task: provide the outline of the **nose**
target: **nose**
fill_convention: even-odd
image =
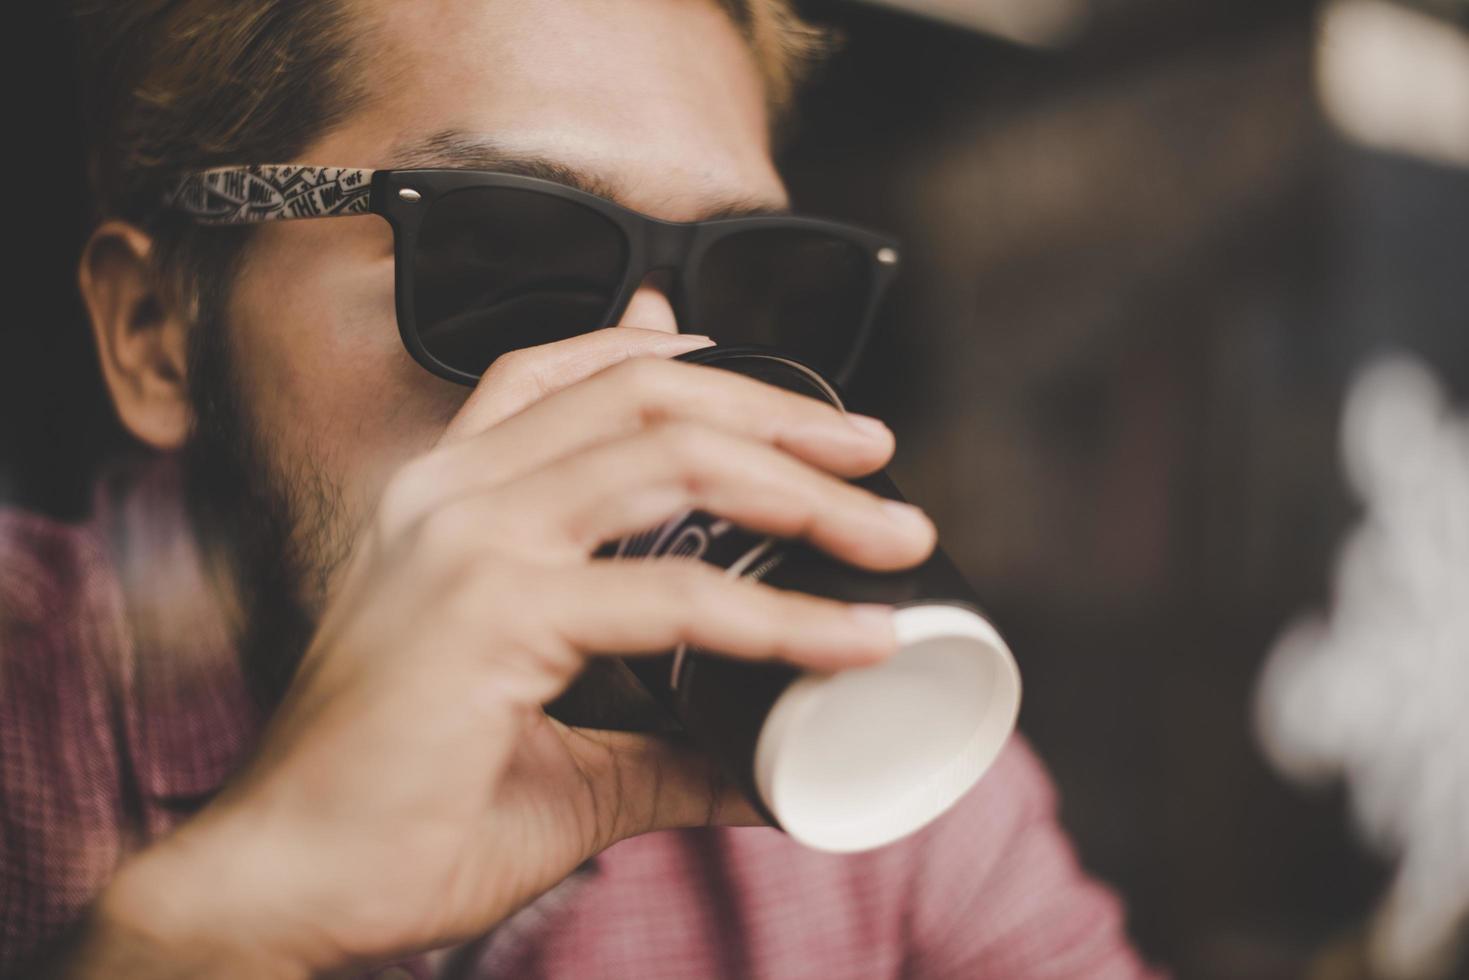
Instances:
[[[679,333],[678,320],[668,296],[669,278],[661,272],[653,272],[645,278],[634,293],[617,325],[673,333]]]

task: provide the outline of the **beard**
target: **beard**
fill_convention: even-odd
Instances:
[[[223,318],[196,323],[190,347],[189,382],[195,427],[183,455],[186,508],[209,581],[228,613],[227,622],[250,696],[265,718],[280,704],[311,641],[334,574],[347,559],[360,522],[347,513],[340,483],[308,458],[285,466],[271,453],[269,441],[250,416]],[[551,717],[573,726],[670,734],[682,729],[618,659],[594,656],[567,690],[544,708]]]
[[[327,474],[308,461],[286,469],[276,465],[260,432],[249,416],[224,322],[199,322],[190,341],[189,378],[195,426],[183,456],[186,509],[212,587],[221,596],[249,694],[266,715],[279,704],[313,635],[327,580],[346,557],[348,536],[341,533],[343,494]]]

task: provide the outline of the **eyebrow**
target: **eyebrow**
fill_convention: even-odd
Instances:
[[[591,173],[544,156],[511,151],[493,139],[459,130],[445,130],[422,139],[396,144],[389,153],[388,169],[463,169],[499,172],[548,180],[630,207],[611,183]],[[791,213],[791,208],[750,198],[711,197],[700,211],[700,220],[770,215],[785,215]]]

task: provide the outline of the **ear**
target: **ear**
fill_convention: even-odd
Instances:
[[[81,257],[78,279],[94,332],[105,382],[122,423],[139,440],[162,451],[182,448],[193,422],[187,384],[188,332],[192,323],[183,311],[170,308],[160,293],[151,260],[152,238],[126,221],[108,220],[91,234]]]

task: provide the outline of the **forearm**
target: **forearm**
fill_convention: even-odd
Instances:
[[[15,975],[53,980],[134,980],[167,980],[205,976],[227,980],[234,978],[306,979],[312,972],[281,952],[275,935],[265,927],[269,896],[261,894],[253,901],[230,883],[196,870],[181,869],[173,856],[145,852],[123,867],[73,927],[48,945],[28,967]]]
[[[262,964],[254,964],[202,946],[179,948],[160,941],[160,937],[119,924],[103,920],[94,909],[77,925],[53,942],[15,976],[51,980],[171,980],[206,976],[224,978],[273,976]]]

